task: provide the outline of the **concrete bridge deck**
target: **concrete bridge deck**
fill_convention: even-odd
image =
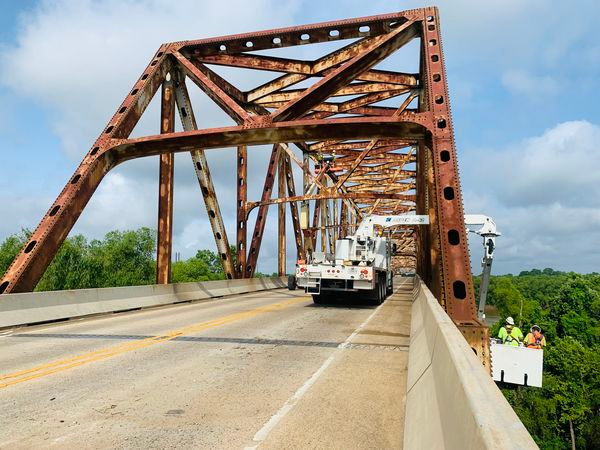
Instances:
[[[398,278],[395,293],[380,307],[331,305],[318,307],[302,291],[272,290],[224,298],[220,300],[164,307],[13,330],[0,337],[0,401],[3,413],[0,419],[0,448],[255,448],[401,448],[403,437],[411,309],[413,290],[411,278]]]

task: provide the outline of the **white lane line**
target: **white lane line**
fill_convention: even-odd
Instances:
[[[267,438],[270,433],[283,418],[292,410],[295,405],[305,394],[329,366],[342,349],[346,348],[351,342],[355,336],[361,332],[364,327],[368,324],[378,311],[381,306],[380,304],[373,312],[344,342],[338,345],[335,352],[329,357],[325,361],[317,370],[285,403],[276,414],[271,417],[255,435],[253,438],[253,445],[245,447],[245,450],[254,450]]]

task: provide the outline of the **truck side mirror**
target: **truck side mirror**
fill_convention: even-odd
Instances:
[[[392,248],[392,252],[394,255],[397,251],[397,244],[395,243],[393,243]]]

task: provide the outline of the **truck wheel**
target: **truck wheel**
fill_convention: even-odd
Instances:
[[[287,285],[289,290],[291,291],[296,290],[297,286],[296,283],[296,279],[294,275],[289,275],[288,277],[288,281]]]
[[[383,299],[382,288],[382,284],[381,277],[377,277],[376,285],[371,294],[371,299],[373,304],[375,305],[379,305],[382,303]]]

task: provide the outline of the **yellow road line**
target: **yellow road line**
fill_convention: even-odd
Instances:
[[[144,348],[171,340],[181,336],[225,325],[248,318],[287,307],[297,303],[306,301],[306,298],[300,297],[294,299],[265,306],[254,309],[233,314],[208,321],[191,325],[148,338],[125,343],[76,356],[48,363],[28,369],[0,376],[0,389],[13,385],[93,362],[102,360],[131,351]]]

